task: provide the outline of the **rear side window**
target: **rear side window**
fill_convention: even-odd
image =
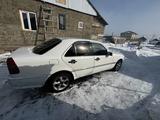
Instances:
[[[75,49],[74,45],[72,45],[72,46],[67,52],[65,56],[65,57],[69,57],[76,56]]]
[[[45,42],[41,44],[36,46],[36,47],[33,48],[33,53],[41,55],[47,52],[56,46],[61,43],[62,40],[55,38],[56,39],[52,39]]]
[[[92,49],[91,44],[92,43],[88,42],[83,41],[85,42],[81,41],[83,42],[78,42],[74,43],[70,49],[69,49],[65,55],[65,57],[82,56],[88,56],[92,54]]]
[[[76,55],[79,56],[88,56],[92,54],[92,50],[91,45],[89,42],[79,42],[75,44],[76,48]]]

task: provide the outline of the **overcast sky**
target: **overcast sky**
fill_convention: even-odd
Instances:
[[[145,35],[160,34],[160,0],[90,0],[106,20],[109,24],[107,27],[107,33],[110,34],[113,32],[115,33],[113,34],[118,34],[125,31],[130,30],[136,32],[141,35]]]

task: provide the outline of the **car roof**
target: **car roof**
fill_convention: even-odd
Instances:
[[[72,43],[80,41],[85,41],[90,42],[101,43],[101,44],[103,43],[95,40],[86,39],[74,38],[58,38],[62,40],[62,41],[66,41]]]

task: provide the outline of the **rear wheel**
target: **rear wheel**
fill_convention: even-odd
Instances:
[[[122,60],[118,60],[118,61],[114,67],[113,70],[115,71],[119,71],[122,65]]]
[[[48,81],[46,86],[44,87],[50,92],[57,92],[55,93],[61,92],[65,90],[70,86],[71,82],[73,79],[72,75],[68,73],[62,73],[64,72],[60,73],[54,75],[50,77]]]

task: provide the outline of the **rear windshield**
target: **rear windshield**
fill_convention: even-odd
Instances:
[[[62,40],[55,38],[56,39],[52,39],[45,42],[41,44],[34,47],[33,49],[33,53],[41,55],[47,52],[56,46],[60,43],[61,43]]]

